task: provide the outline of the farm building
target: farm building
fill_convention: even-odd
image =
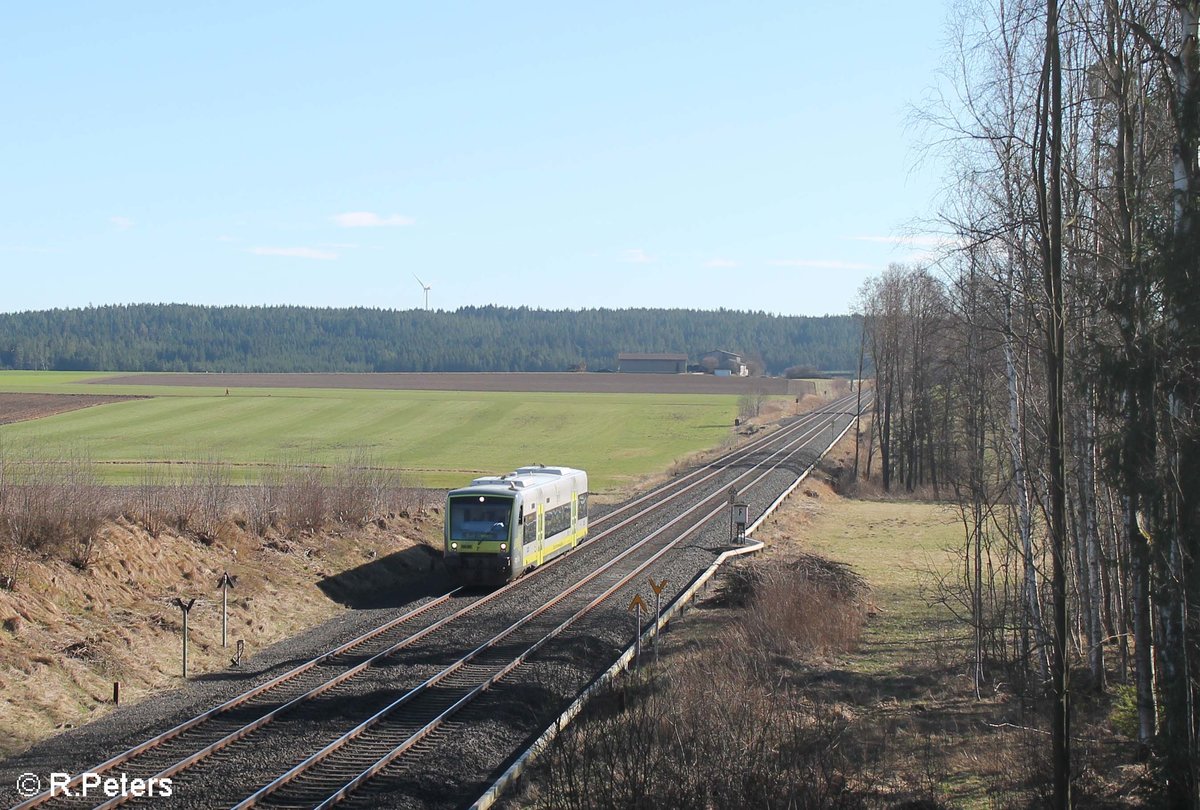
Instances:
[[[705,371],[723,376],[748,376],[748,368],[741,355],[723,350],[713,350],[702,356],[700,364]]]
[[[617,371],[624,373],[651,373],[682,374],[687,372],[687,354],[675,353],[619,353],[617,359]]]

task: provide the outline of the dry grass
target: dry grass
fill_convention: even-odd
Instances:
[[[856,487],[856,499],[843,498],[853,464],[853,433],[755,536],[767,545],[754,561],[727,569],[716,589],[664,637],[661,669],[629,678],[588,712],[544,760],[533,784],[514,804],[539,807],[740,807],[1021,808],[1045,806],[1049,779],[1046,733],[1038,728],[1043,707],[1025,706],[1000,683],[980,697],[974,692],[968,631],[937,604],[937,579],[956,565],[961,536],[954,511],[934,502],[890,499],[870,486]],[[1077,806],[1118,808],[1153,806],[1145,767],[1127,764],[1128,743],[1111,729],[1109,699],[1081,697],[1076,706]]]
[[[553,754],[529,803],[545,807],[700,806],[892,807],[906,801],[928,809],[980,798],[988,770],[1008,773],[1024,770],[1020,745],[997,758],[984,744],[961,746],[954,734],[977,727],[979,708],[965,695],[949,661],[945,628],[919,594],[920,571],[940,554],[940,543],[953,521],[928,504],[859,503],[842,500],[829,485],[847,459],[835,453],[820,474],[800,489],[790,505],[758,532],[768,548],[758,559],[729,568],[712,596],[665,638],[664,672],[625,685],[623,701],[633,709],[570,735]],[[595,761],[598,769],[623,773],[622,757],[656,725],[668,717],[671,734],[651,738],[668,751],[656,753],[665,772],[663,783],[643,787],[654,800],[645,806],[632,801],[629,785],[603,783],[606,789],[625,792],[590,804],[579,799],[582,788],[599,789],[600,775],[586,776],[581,763]],[[688,784],[699,805],[671,803]],[[721,760],[726,747],[755,755]],[[988,735],[989,741],[1021,735],[1003,731]],[[850,539],[863,545],[847,556]]]
[[[868,806],[872,787],[881,777],[847,736],[858,721],[838,708],[810,702],[779,677],[775,652],[760,644],[760,631],[786,643],[794,655],[806,653],[805,643],[791,631],[816,638],[819,622],[768,609],[769,602],[783,593],[783,571],[777,570],[740,579],[736,597],[750,606],[749,618],[722,628],[714,634],[712,648],[689,647],[672,651],[669,666],[639,672],[594,700],[583,718],[558,737],[540,762],[533,786],[521,800],[526,805],[548,808],[679,807],[730,808],[767,807],[858,808]],[[788,590],[847,595],[851,590],[795,582]],[[851,643],[852,639],[823,639],[821,645]],[[793,605],[807,600],[787,594]]]
[[[181,666],[181,616],[172,599],[198,599],[190,617],[189,674],[197,675],[227,667],[237,639],[245,641],[247,655],[334,615],[348,603],[367,601],[405,577],[421,577],[432,555],[413,546],[435,547],[440,523],[413,491],[362,461],[338,472],[304,467],[275,486],[231,487],[225,465],[211,461],[175,469],[151,468],[138,486],[117,490],[97,485],[86,459],[41,459],[0,455],[0,756],[11,754],[60,728],[77,725],[109,710],[114,680],[122,683],[122,700],[135,700],[178,683]],[[230,649],[221,647],[221,596],[216,584],[225,571],[238,578],[229,600]],[[272,504],[264,520],[254,511],[266,500]]]
[[[734,626],[742,636],[740,647],[762,648],[771,653],[798,657],[818,653],[846,652],[855,648],[860,638],[869,599],[869,589],[865,581],[846,566],[814,555],[805,555],[790,561],[737,563],[724,575],[717,601],[742,609]]]

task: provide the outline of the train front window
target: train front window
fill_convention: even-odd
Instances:
[[[513,499],[497,496],[480,496],[476,495],[450,498],[448,519],[449,523],[449,536],[452,541],[502,541],[509,539],[512,517]]]

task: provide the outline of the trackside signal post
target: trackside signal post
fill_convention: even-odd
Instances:
[[[222,589],[222,647],[227,648],[227,613],[228,603],[227,599],[228,589],[236,584],[237,577],[225,572],[216,585]]]
[[[183,612],[182,663],[182,677],[186,680],[188,676],[187,670],[188,656],[188,616],[197,599],[193,598],[186,602],[177,597],[172,601]]]
[[[656,583],[653,577],[649,577],[649,582],[654,592],[655,598],[655,623],[654,646],[654,661],[657,666],[659,658],[659,642],[661,613],[660,606],[660,597],[661,593],[669,582],[665,578],[660,582]]]
[[[628,609],[635,612],[635,641],[634,664],[635,670],[638,665],[640,658],[642,626],[642,615],[645,608],[645,603],[640,594],[636,594],[631,601]]]
[[[739,494],[736,487],[731,486],[727,492],[728,500],[731,509],[730,516],[730,542],[733,543],[737,535],[734,519],[734,507],[739,499]]]
[[[746,539],[746,527],[748,523],[748,505],[743,502],[734,502],[731,506],[731,543],[737,545],[741,545],[745,543]]]

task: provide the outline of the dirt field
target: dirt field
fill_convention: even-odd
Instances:
[[[34,419],[93,406],[141,398],[132,396],[80,395],[71,394],[0,393],[0,424],[6,424]]]
[[[99,378],[90,382],[109,385],[154,385],[229,388],[330,388],[357,389],[521,392],[715,394],[740,394],[751,392],[772,395],[794,395],[809,392],[812,384],[805,381],[776,378],[720,377],[702,374],[572,373],[301,373],[294,374],[188,373],[139,374]],[[849,390],[847,381],[838,380],[830,382]]]

